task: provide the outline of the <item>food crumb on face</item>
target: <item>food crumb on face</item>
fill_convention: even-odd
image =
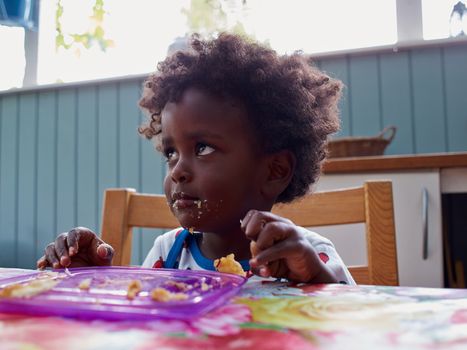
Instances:
[[[174,293],[167,290],[163,288],[158,287],[158,288],[153,289],[150,293],[151,298],[155,301],[161,302],[178,301],[184,300],[188,299],[188,295],[184,293]]]
[[[247,275],[246,274],[241,265],[238,261],[235,260],[235,257],[233,253],[226,256],[227,257],[222,257],[219,259],[214,260],[214,265],[216,269],[217,272],[236,274],[244,277]]]
[[[132,300],[135,298],[142,289],[142,285],[140,281],[138,280],[133,280],[129,283],[127,293],[127,299]]]

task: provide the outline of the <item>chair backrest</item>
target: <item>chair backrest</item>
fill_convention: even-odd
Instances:
[[[366,229],[367,255],[368,266],[350,266],[349,269],[357,284],[398,285],[398,276],[393,207],[392,186],[391,181],[368,181],[361,187],[314,193],[292,203],[278,205],[273,208],[273,212],[290,219],[299,226],[310,227],[359,223],[365,223]],[[102,239],[113,246],[116,252],[113,261],[113,265],[129,265],[131,258],[132,228],[137,227],[172,229],[180,225],[169,209],[165,196],[136,193],[134,189],[108,189],[105,193],[102,226]]]
[[[397,253],[395,232],[392,187],[391,181],[366,181],[362,187],[349,188],[323,192],[317,192],[291,204],[278,205],[273,208],[274,213],[290,219],[296,224],[303,227],[310,227],[364,223],[366,232],[367,260],[367,266],[349,266],[349,270],[355,280],[359,284],[384,285],[398,285]]]

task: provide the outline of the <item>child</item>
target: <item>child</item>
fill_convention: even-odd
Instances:
[[[231,34],[222,34],[216,39],[206,42],[193,35],[190,50],[176,52],[158,65],[158,71],[147,79],[140,105],[149,115],[149,123],[140,128],[140,133],[155,140],[156,148],[164,154],[168,165],[168,171],[164,183],[165,194],[172,211],[184,229],[177,229],[158,236],[142,267],[163,267],[214,270],[213,260],[233,253],[245,269],[264,277],[286,278],[298,282],[321,283],[355,283],[330,241],[270,212],[275,203],[292,201],[308,192],[311,185],[317,181],[325,154],[325,145],[328,135],[337,131],[339,126],[337,104],[340,95],[341,83],[330,78],[309,64],[302,55],[279,56],[272,50]],[[61,235],[45,249],[45,254],[38,262],[38,268],[95,265],[110,265],[114,250],[88,229],[77,228]],[[257,254],[252,258],[250,251],[250,241],[256,242]]]

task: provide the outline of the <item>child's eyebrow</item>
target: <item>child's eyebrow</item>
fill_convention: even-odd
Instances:
[[[220,139],[224,138],[224,136],[220,134],[211,132],[209,131],[203,130],[201,131],[193,131],[186,134],[186,137],[192,139],[212,138],[216,139]]]
[[[215,133],[208,131],[193,131],[187,133],[183,135],[185,139],[193,140],[206,139],[215,139],[220,140],[224,138],[224,136],[220,134]],[[170,136],[165,136],[167,137],[162,137],[160,141],[161,145],[166,148],[174,144],[174,138]]]

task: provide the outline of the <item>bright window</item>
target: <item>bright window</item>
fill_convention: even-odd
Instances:
[[[131,1],[115,0],[42,0],[40,9],[38,66],[37,79],[39,84],[97,79],[125,75],[144,74],[154,70],[157,63],[165,57],[172,44],[183,44],[183,40],[190,32],[213,33],[226,29],[245,33],[283,53],[301,50],[307,53],[314,53],[391,44],[397,42],[396,0],[218,0],[135,0]],[[17,86],[17,81],[22,81],[24,62],[21,36],[10,36],[7,47],[15,52],[15,78],[3,81],[1,88]]]
[[[425,40],[448,38],[449,36],[466,35],[467,33],[467,11],[464,12],[464,16],[460,16],[455,13],[455,15],[451,21],[451,16],[454,6],[458,5],[461,9],[463,5],[467,7],[467,1],[451,0],[422,0],[423,28],[423,36]]]
[[[8,89],[14,87],[22,87],[25,65],[24,44],[24,29],[17,27],[0,26],[0,44],[2,47],[2,52],[0,55],[0,90]]]

